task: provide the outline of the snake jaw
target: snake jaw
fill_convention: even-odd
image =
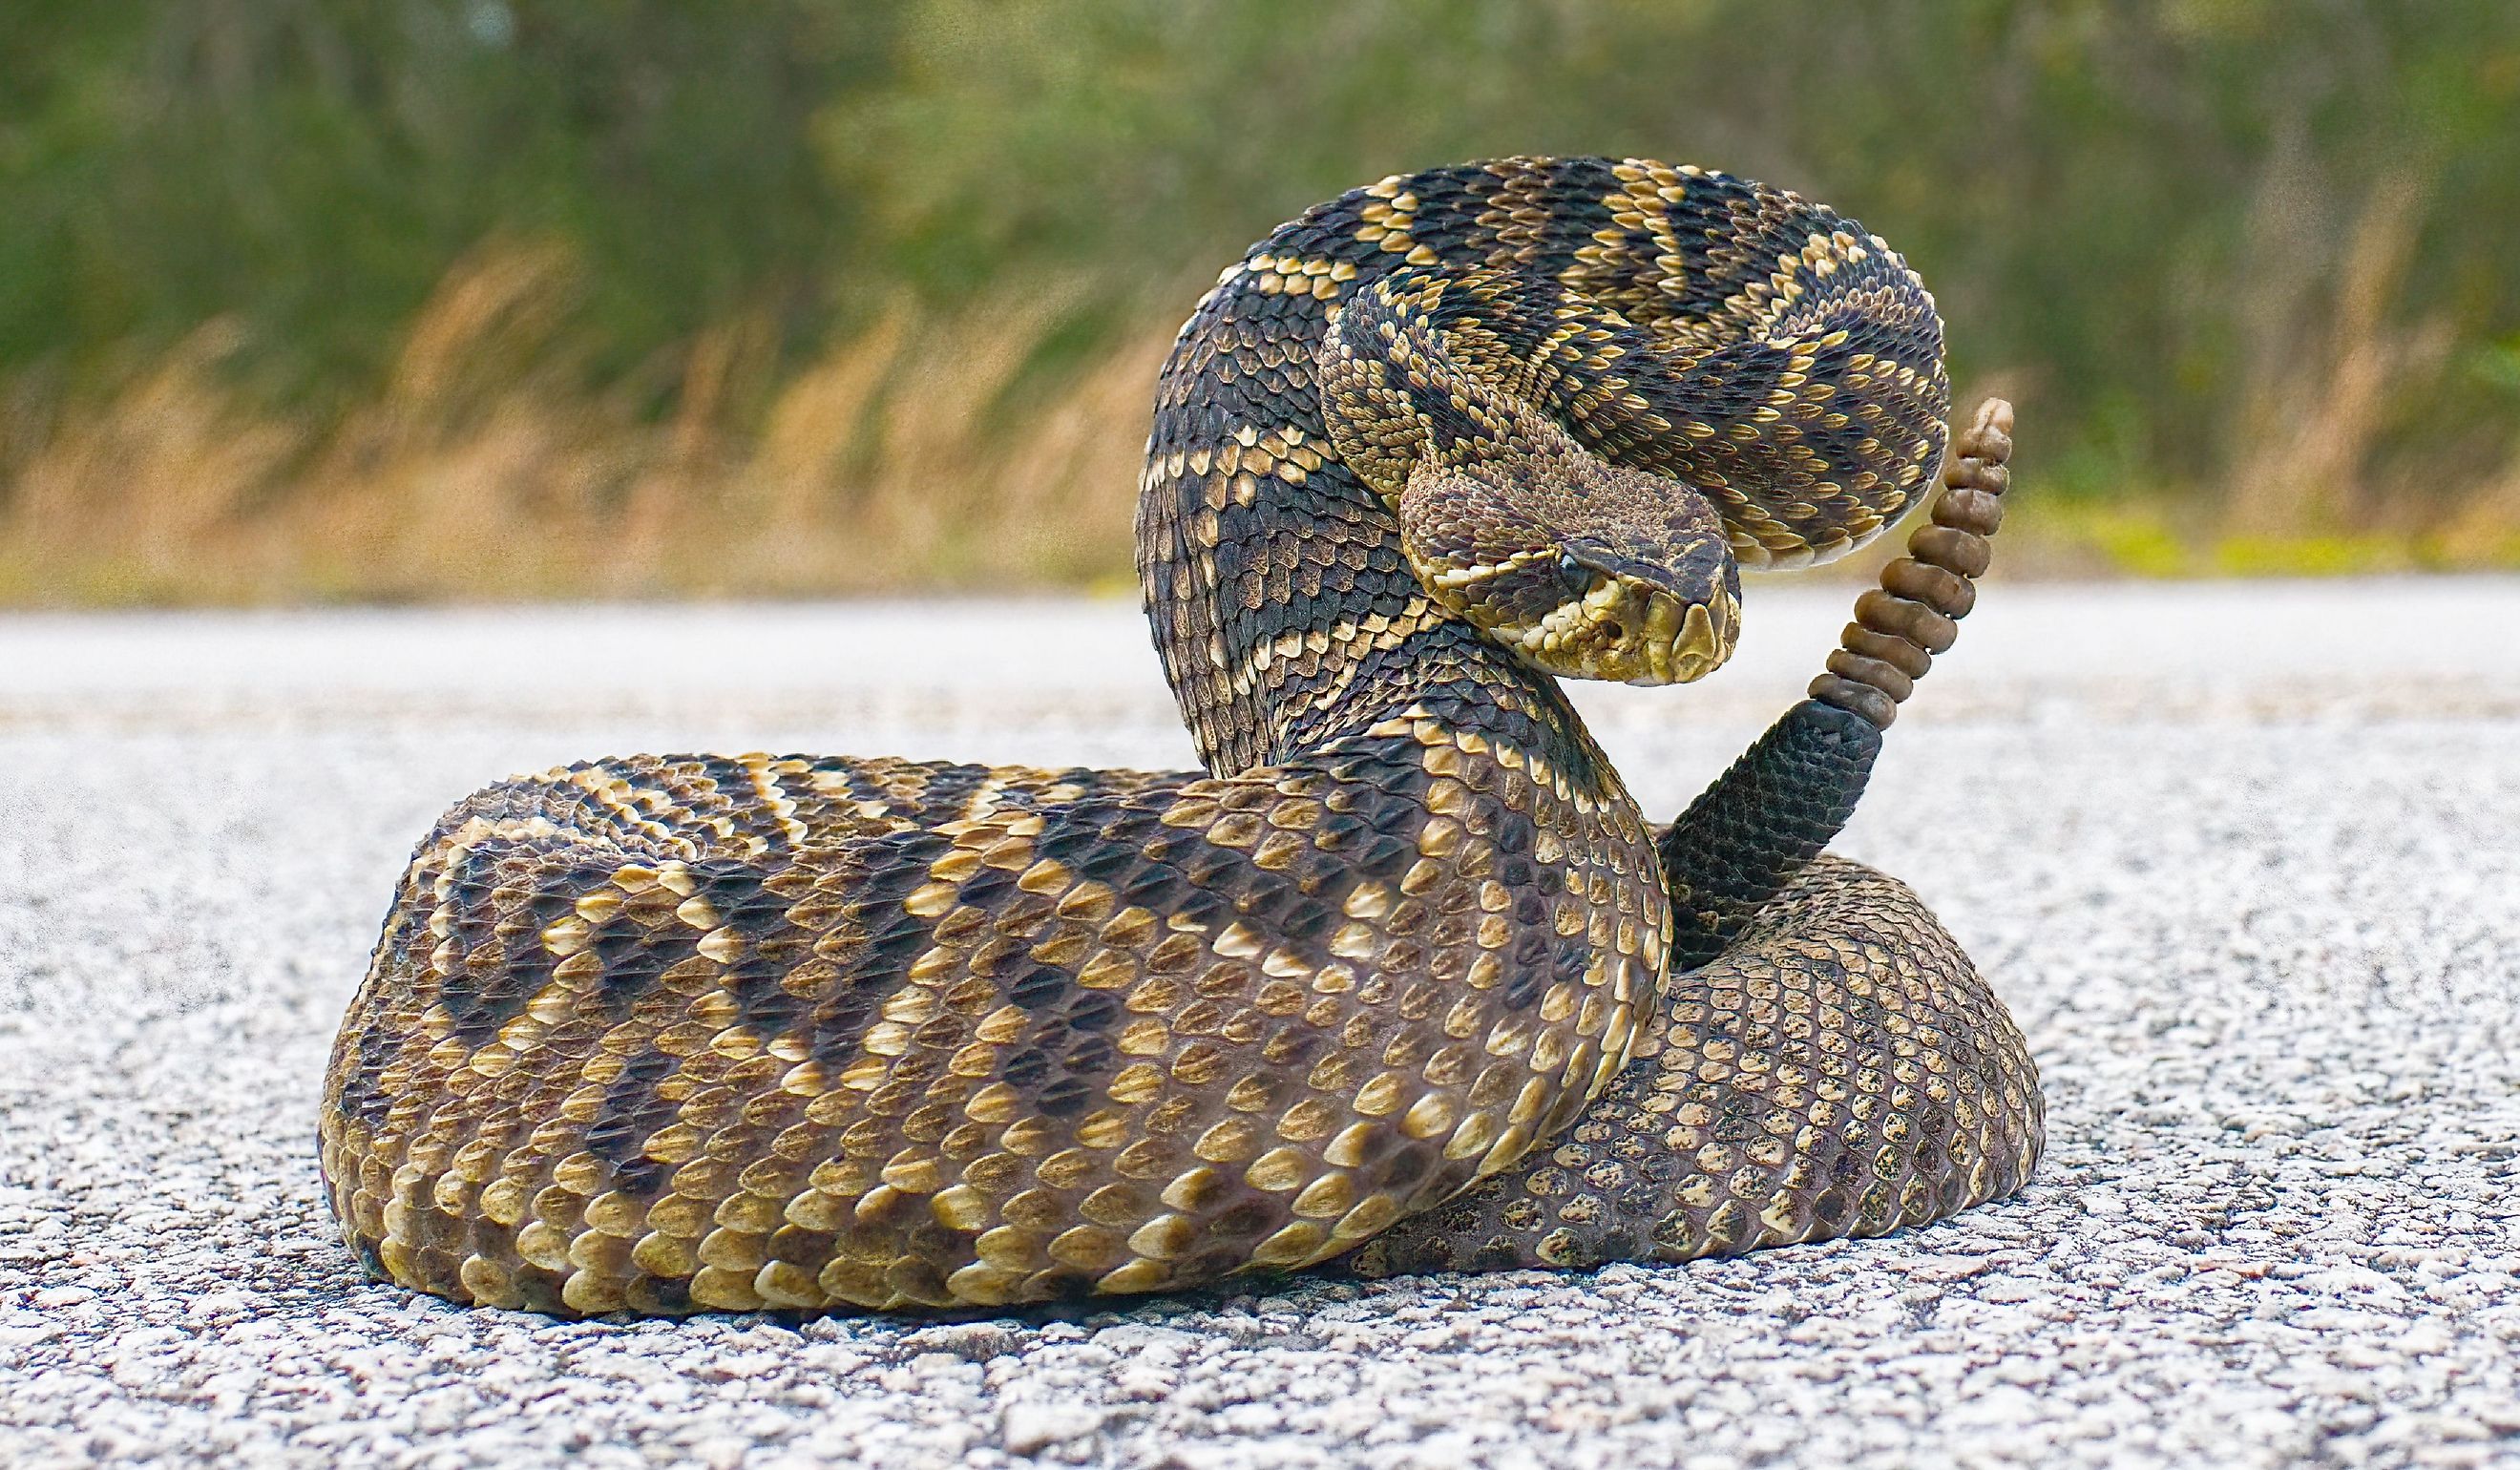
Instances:
[[[1556,676],[1649,686],[1690,683],[1720,667],[1732,652],[1739,624],[1739,601],[1729,588],[1718,586],[1700,600],[1686,600],[1671,591],[1622,577],[1598,576],[1583,595],[1560,602],[1532,624],[1494,626],[1489,630],[1532,665]]]

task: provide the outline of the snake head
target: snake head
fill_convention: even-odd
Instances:
[[[1406,556],[1435,600],[1531,665],[1553,675],[1649,685],[1693,682],[1727,661],[1739,625],[1739,572],[1722,524],[1707,500],[1672,480],[1585,457],[1507,466],[1496,461],[1415,476],[1397,505]]]

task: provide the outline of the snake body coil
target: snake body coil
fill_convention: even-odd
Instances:
[[[1264,240],[1201,301],[1162,374],[1139,519],[1140,564],[1157,646],[1206,770],[1174,774],[989,768],[853,758],[640,757],[495,784],[454,808],[418,849],[334,1053],[319,1129],[327,1185],[347,1238],[372,1274],[461,1301],[567,1313],[972,1306],[1159,1290],[1339,1259],[1358,1271],[1690,1257],[1913,1224],[2013,1188],[2039,1149],[2037,1079],[2011,1022],[1912,894],[1880,874],[1818,853],[1851,809],[1885,726],[1981,569],[2008,440],[1984,419],[1945,470],[1952,520],[1918,539],[1813,692],[1667,831],[1650,829],[1552,676],[1681,683],[1723,662],[1738,625],[1737,567],[1824,559],[1868,539],[1925,492],[1947,447],[1940,322],[1916,279],[1879,240],[1807,200],[1715,173],[1600,159],[1514,159],[1390,179],[1314,209]]]

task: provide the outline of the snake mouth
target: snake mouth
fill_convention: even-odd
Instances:
[[[1720,667],[1732,652],[1739,621],[1739,603],[1729,589],[1717,587],[1706,601],[1686,601],[1668,591],[1623,578],[1601,577],[1580,598],[1560,603],[1536,623],[1513,632],[1512,644],[1525,658],[1544,670],[1562,676],[1648,686],[1690,683]]]
[[[1609,675],[1632,685],[1647,686],[1695,682],[1727,661],[1733,649],[1739,621],[1739,604],[1730,592],[1719,589],[1709,601],[1686,602],[1660,591],[1644,595],[1644,628],[1629,642],[1629,666],[1624,673]]]
[[[1656,685],[1693,682],[1726,662],[1733,649],[1739,621],[1739,602],[1728,592],[1719,592],[1715,601],[1683,604],[1677,599],[1657,594],[1649,601],[1646,630],[1637,646],[1644,660],[1645,672],[1629,674],[1624,682],[1636,685]]]

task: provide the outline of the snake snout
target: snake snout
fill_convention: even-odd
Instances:
[[[1720,586],[1705,600],[1686,602],[1670,595],[1656,594],[1649,600],[1644,626],[1635,641],[1643,668],[1625,677],[1626,684],[1644,686],[1694,682],[1723,664],[1733,649],[1739,621],[1737,599]]]
[[[1587,600],[1590,633],[1579,667],[1566,667],[1559,672],[1642,686],[1689,683],[1720,667],[1732,651],[1739,623],[1737,574],[1719,548],[1714,556],[1650,557],[1627,554],[1587,539],[1568,542],[1565,557],[1594,575],[1594,593]]]
[[[1639,576],[1594,571],[1583,593],[1566,600],[1512,640],[1526,658],[1543,669],[1561,676],[1643,685],[1688,683],[1724,664],[1732,650],[1739,620],[1737,596],[1724,580],[1682,593],[1660,574],[1649,582]]]

